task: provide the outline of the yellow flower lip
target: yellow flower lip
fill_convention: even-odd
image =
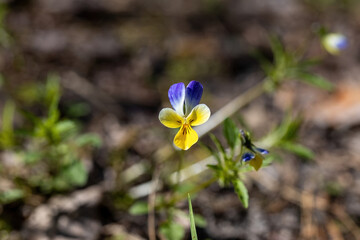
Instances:
[[[174,139],[174,145],[183,150],[187,150],[198,141],[198,135],[192,128],[192,126],[197,126],[206,122],[210,116],[210,109],[204,104],[199,104],[203,89],[201,84],[195,81],[191,81],[185,90],[184,83],[178,83],[171,86],[168,93],[170,101],[174,109],[168,108],[162,109],[159,114],[159,119],[162,124],[169,128],[180,128]]]

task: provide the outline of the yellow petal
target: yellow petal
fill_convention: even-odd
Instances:
[[[257,171],[261,168],[263,161],[263,157],[259,154],[255,154],[255,158],[249,161],[249,164]]]
[[[180,129],[176,135],[174,139],[174,144],[181,149],[186,150],[187,150],[198,141],[198,136],[196,132],[192,129],[190,125],[184,124]]]
[[[183,118],[176,112],[173,109],[169,108],[165,108],[161,110],[159,114],[159,119],[162,124],[169,128],[177,128],[181,127],[183,122]]]
[[[210,115],[210,109],[204,104],[198,104],[198,105],[194,107],[189,115],[186,120],[186,122],[190,124],[191,126],[195,126],[200,125],[204,123],[209,119]]]

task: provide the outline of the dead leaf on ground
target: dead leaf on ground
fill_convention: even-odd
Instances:
[[[350,127],[356,125],[360,123],[360,85],[346,85],[348,86],[343,86],[336,90],[332,95],[317,103],[311,108],[309,110],[307,115],[309,120],[313,122],[317,125],[325,127],[342,128]]]

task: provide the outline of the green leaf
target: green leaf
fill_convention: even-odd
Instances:
[[[79,128],[75,123],[75,122],[68,120],[63,120],[58,122],[57,122],[54,129],[56,133],[61,139],[65,139],[71,136],[72,136],[78,132]]]
[[[334,181],[330,181],[325,184],[325,189],[327,193],[331,196],[335,197],[339,197],[344,191],[344,189],[339,182]]]
[[[278,128],[282,129],[279,131],[282,132],[282,140],[287,140],[291,141],[296,139],[298,136],[298,132],[300,128],[302,120],[302,118],[300,117],[292,117],[290,113],[287,114],[287,115],[281,124],[282,125]]]
[[[66,112],[67,116],[68,116],[71,118],[76,118],[88,115],[91,111],[91,108],[89,104],[85,103],[74,103],[69,106]]]
[[[298,63],[298,67],[301,69],[305,70],[309,68],[309,67],[313,67],[320,64],[321,63],[321,59],[318,59],[315,58],[311,59],[307,59],[302,61]]]
[[[272,152],[269,154],[268,154],[264,160],[263,165],[263,167],[269,166],[272,162],[276,161],[277,162],[283,163],[283,159],[282,158],[279,154]]]
[[[33,164],[39,162],[43,157],[43,153],[40,151],[27,151],[29,152],[24,152],[23,157],[23,161],[27,164]]]
[[[168,221],[166,222],[160,226],[160,234],[161,234],[168,240],[180,240],[184,239],[185,234],[185,230],[184,229],[181,225],[176,223],[172,221]]]
[[[61,173],[60,178],[64,180],[73,186],[82,186],[86,183],[88,176],[87,172],[85,168],[85,167],[81,161],[77,160],[78,161],[74,161],[72,164],[65,168],[65,170]]]
[[[130,207],[129,212],[131,215],[144,215],[148,213],[148,203],[143,201],[137,201],[139,202],[136,202]]]
[[[60,89],[60,79],[58,75],[53,73],[51,73],[47,76],[47,80],[45,86],[45,103],[49,106],[55,105],[57,106],[60,95],[61,94]]]
[[[279,146],[301,157],[307,159],[313,159],[315,155],[310,149],[302,145],[290,142],[284,142],[279,145]]]
[[[15,139],[13,125],[13,121],[15,113],[15,106],[14,102],[8,100],[5,104],[2,117],[2,125],[0,135],[0,146],[4,148],[8,148],[14,146],[15,143]]]
[[[191,239],[193,240],[197,240],[198,238],[197,239],[197,234],[196,229],[194,216],[191,202],[190,194],[188,194],[188,198],[189,212],[190,221],[191,235]]]
[[[234,189],[239,198],[239,199],[242,203],[245,208],[248,208],[248,205],[249,197],[247,189],[243,182],[239,179],[235,179],[237,180],[233,180],[233,183]]]
[[[178,185],[175,190],[176,190],[176,192],[182,195],[187,193],[195,188],[197,186],[193,183],[187,182],[181,182],[183,183],[179,184]]]
[[[300,126],[301,124],[301,118],[297,117],[293,117],[289,114],[286,115],[288,116],[286,116],[278,127],[271,131],[260,141],[262,145],[266,146],[270,146],[272,147],[277,146],[283,142],[292,141],[293,141],[297,138],[297,134]]]
[[[284,61],[286,53],[282,44],[279,38],[274,35],[272,36],[270,36],[270,43],[272,52],[274,57],[274,61],[276,65],[278,65]]]
[[[227,142],[231,149],[234,149],[239,139],[239,130],[234,123],[230,118],[226,118],[224,122],[223,129],[223,133],[227,141]]]
[[[207,224],[206,219],[202,216],[198,214],[194,214],[194,218],[196,226],[203,228],[205,228]]]
[[[305,72],[300,72],[296,73],[297,77],[299,78],[303,81],[317,87],[330,91],[334,89],[334,85],[320,76],[313,74]]]
[[[208,164],[207,167],[208,167],[216,172],[221,170],[222,168],[220,166],[211,164]]]
[[[208,150],[210,154],[214,156],[220,166],[221,163],[221,158],[217,151],[216,151],[212,148],[204,144],[203,144],[200,142],[199,144],[207,150]]]
[[[12,189],[0,193],[0,202],[1,204],[5,204],[13,202],[20,199],[24,197],[24,193],[23,190],[19,189]]]
[[[222,145],[218,139],[215,135],[210,133],[210,135],[209,133],[210,137],[216,146],[219,152],[223,157],[224,159],[226,155],[224,147]]]
[[[99,147],[102,145],[102,141],[100,137],[96,134],[90,133],[85,133],[87,134],[83,134],[80,136],[75,140],[76,144],[80,147],[87,146]]]
[[[54,74],[49,74],[47,78],[47,81],[45,87],[45,92],[44,101],[46,105],[47,107],[48,105],[48,117],[46,121],[45,125],[49,124],[51,125],[55,123],[59,120],[60,116],[60,111],[59,113],[58,105],[60,98],[61,93],[60,88],[60,79],[58,75]]]

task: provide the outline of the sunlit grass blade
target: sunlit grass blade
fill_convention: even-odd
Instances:
[[[198,240],[196,230],[195,221],[194,217],[193,212],[191,201],[190,194],[188,194],[188,199],[189,211],[190,219],[191,235],[191,239],[194,240]]]
[[[2,117],[2,125],[0,131],[0,146],[4,148],[8,148],[13,146],[15,143],[15,139],[13,125],[13,121],[15,113],[15,107],[16,109],[14,102],[8,100],[5,104]]]

